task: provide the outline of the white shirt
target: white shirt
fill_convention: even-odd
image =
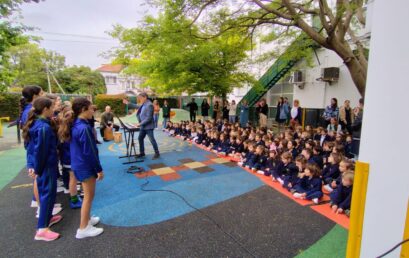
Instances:
[[[237,105],[235,103],[233,106],[233,104],[229,106],[229,116],[235,116],[236,114]]]
[[[292,107],[291,110],[290,114],[291,112],[291,118],[295,119],[297,117],[298,113],[298,107]]]

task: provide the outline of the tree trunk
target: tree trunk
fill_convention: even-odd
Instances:
[[[347,41],[341,42],[335,37],[331,37],[333,38],[329,38],[328,42],[336,53],[342,58],[350,73],[350,75],[358,91],[363,98],[365,94],[366,79],[367,75],[367,67],[363,66],[362,64],[354,54],[350,46]]]

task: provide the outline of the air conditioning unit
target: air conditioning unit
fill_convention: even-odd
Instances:
[[[321,80],[327,82],[331,83],[334,82],[338,81],[339,77],[339,73],[340,71],[339,67],[326,67],[328,68],[323,68],[321,71]]]

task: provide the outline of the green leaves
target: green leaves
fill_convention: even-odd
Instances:
[[[207,92],[211,95],[224,95],[231,91],[233,87],[238,87],[245,83],[255,80],[248,74],[240,71],[240,65],[247,59],[246,51],[250,49],[250,40],[241,34],[233,31],[226,33],[219,37],[211,39],[203,39],[196,37],[198,28],[177,8],[178,4],[168,4],[167,0],[165,4],[164,9],[157,17],[147,16],[139,28],[126,29],[117,25],[111,33],[112,36],[119,39],[122,47],[115,52],[116,62],[128,65],[124,73],[137,74],[145,78],[145,86],[149,86],[161,95],[174,95],[184,93],[193,94],[199,92]]]

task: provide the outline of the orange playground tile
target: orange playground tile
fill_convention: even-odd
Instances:
[[[179,174],[175,173],[168,173],[170,174],[165,174],[160,176],[162,180],[167,181],[177,180],[181,178],[181,176]]]
[[[176,171],[180,171],[189,169],[189,168],[183,165],[179,166],[175,166],[171,168]]]
[[[136,173],[133,175],[140,179],[147,177],[156,176],[156,174],[152,171],[146,171],[148,172]]]
[[[311,206],[311,210],[312,209],[317,212],[331,220],[340,225],[346,229],[349,229],[349,218],[344,214],[337,214],[333,212],[329,205],[330,204],[321,204],[323,205]]]

